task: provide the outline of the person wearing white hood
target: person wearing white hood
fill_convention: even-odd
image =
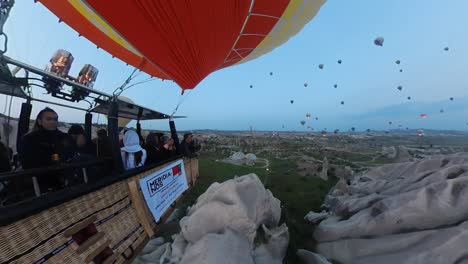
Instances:
[[[138,134],[133,130],[129,130],[125,132],[123,140],[124,145],[121,149],[121,154],[123,162],[124,168],[127,170],[143,166],[145,163],[147,155],[146,150],[142,148],[140,144],[140,140]]]

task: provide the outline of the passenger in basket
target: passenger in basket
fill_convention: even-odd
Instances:
[[[97,138],[93,139],[93,141],[97,148],[97,155],[99,158],[110,157],[112,156],[111,146],[107,132],[105,129],[99,129],[97,132]]]
[[[47,107],[38,113],[34,126],[31,132],[25,135],[22,139],[18,148],[19,156],[23,169],[39,168],[51,166],[66,162],[73,158],[74,154],[74,143],[72,138],[68,135],[58,130],[58,116],[56,112],[50,108]],[[63,180],[60,173],[56,172],[47,174],[37,178],[42,192],[60,189],[63,185]]]
[[[147,135],[145,148],[147,152],[147,157],[146,164],[153,164],[157,162],[159,153],[160,153],[159,138],[157,133],[152,132]]]
[[[173,139],[167,136],[162,136],[161,139],[160,151],[158,156],[158,160],[160,161],[167,160],[175,156],[176,154],[175,152],[174,141]]]
[[[1,141],[0,143],[0,173],[6,172],[10,172],[12,168],[10,160],[11,155],[10,148],[7,148]],[[1,136],[0,138],[1,140]]]
[[[85,159],[89,158],[97,156],[96,155],[96,146],[93,142],[89,142],[82,126],[75,124],[69,128],[68,133],[68,134],[74,139],[76,147],[76,153],[81,156],[88,157]]]
[[[198,154],[199,148],[193,139],[193,134],[191,133],[186,133],[185,135],[184,133],[184,138],[180,145],[181,151],[181,153],[185,156],[183,157],[193,158],[198,157]]]
[[[137,133],[133,130],[128,130],[125,134],[123,140],[124,147],[121,148],[122,161],[126,170],[135,168],[140,167],[144,165],[146,160],[147,154],[146,150],[141,147],[140,143],[140,139]]]

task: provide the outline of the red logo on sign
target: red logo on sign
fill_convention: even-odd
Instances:
[[[176,165],[178,166],[175,166],[172,168],[172,172],[174,176],[179,176],[177,175],[181,174],[181,167],[180,165]]]

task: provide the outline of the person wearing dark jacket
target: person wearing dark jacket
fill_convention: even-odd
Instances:
[[[146,165],[151,164],[153,164],[159,161],[157,156],[160,156],[160,149],[159,138],[157,133],[152,132],[147,135],[146,140],[145,148],[147,153]]]
[[[100,158],[108,157],[112,157],[112,153],[111,144],[106,130],[104,129],[99,129],[97,132],[97,137],[93,141],[96,146],[97,150],[97,156]]]
[[[86,134],[82,126],[75,124],[69,128],[68,133],[68,134],[74,139],[76,147],[76,152],[80,155],[85,156],[90,158],[95,157],[96,157],[97,153],[96,152],[96,145],[93,141],[88,141],[87,138]]]
[[[180,145],[180,151],[183,156],[189,158],[194,158],[198,156],[193,146],[193,134],[191,133],[186,133],[185,135],[184,133],[184,138]]]
[[[162,136],[161,139],[161,143],[159,149],[160,150],[157,154],[156,160],[161,161],[167,160],[175,156],[176,154],[175,152],[174,141],[173,139],[167,136]]]
[[[18,150],[20,159],[23,169],[41,168],[51,166],[68,161],[74,157],[74,143],[72,138],[68,135],[58,130],[58,116],[56,112],[50,108],[47,107],[38,113],[33,129],[30,133],[26,134],[22,139]],[[43,176],[37,178],[42,192],[59,189],[62,185],[62,181],[60,173],[55,172],[53,173],[47,173]]]
[[[5,146],[1,141],[0,144],[0,173],[9,172],[13,169],[12,168],[10,160],[11,160],[10,158],[11,152],[10,154],[10,149]]]

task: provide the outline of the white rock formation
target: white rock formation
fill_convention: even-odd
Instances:
[[[434,156],[420,161],[394,164],[372,169],[363,175],[354,177],[347,194],[327,195],[324,207],[336,215],[321,222],[315,229],[314,236],[319,243],[317,248],[318,252],[328,258],[337,260],[341,263],[461,263],[468,263],[468,250],[466,246],[468,240],[468,206],[468,153],[443,156]]]
[[[245,155],[246,160],[246,164],[251,165],[255,164],[255,163],[257,159],[256,155],[252,153],[249,153]]]
[[[306,220],[312,223],[312,224],[316,224],[326,219],[329,215],[328,213],[324,212],[320,213],[316,213],[312,211],[311,211],[303,218]]]
[[[202,264],[217,263],[235,264],[239,263],[254,264],[253,257],[251,251],[250,244],[245,236],[229,229],[227,229],[218,234],[214,233],[206,234],[205,236],[188,247],[182,259],[181,264],[198,263]]]
[[[320,173],[320,178],[326,181],[328,180],[328,175],[329,163],[327,158],[325,157],[323,160],[322,165],[322,169]]]
[[[233,153],[230,157],[230,159],[235,160],[241,160],[245,159],[245,154],[242,152],[237,152]]]
[[[393,159],[397,157],[397,151],[395,147],[394,146],[388,147],[384,147],[386,146],[382,147],[382,151],[381,152],[383,156],[388,158]]]
[[[289,234],[286,224],[278,226],[281,214],[280,201],[273,196],[270,191],[265,189],[259,178],[254,174],[249,174],[220,183],[214,183],[207,189],[205,193],[198,197],[197,202],[188,210],[187,215],[179,221],[181,232],[173,236],[173,244],[164,244],[150,253],[145,249],[145,254],[137,258],[138,263],[190,263],[211,264],[224,263],[281,264],[286,252],[289,241]],[[254,243],[259,227],[264,231],[258,234],[264,235],[263,244]],[[154,257],[151,261],[149,257]]]
[[[297,251],[297,255],[302,262],[302,263],[307,264],[332,264],[323,256],[309,251],[302,249],[300,249]]]
[[[282,264],[282,261],[286,255],[286,251],[288,246],[289,240],[289,233],[286,224],[282,224],[281,226],[273,228],[269,230],[265,225],[262,225],[262,228],[266,237],[267,243],[259,245],[254,251],[254,259],[256,264]]]
[[[261,224],[265,224],[268,227],[277,225],[279,221],[281,212],[279,200],[273,197],[270,191],[265,189],[259,178],[254,174],[250,174],[238,178],[229,180],[221,184],[215,183],[210,186],[205,193],[199,197],[196,204],[190,208],[186,216],[180,221],[180,225],[185,238],[191,242],[197,241],[204,235],[208,233],[215,233],[221,231],[226,227],[233,229],[246,235],[250,241],[253,241],[256,231]]]

